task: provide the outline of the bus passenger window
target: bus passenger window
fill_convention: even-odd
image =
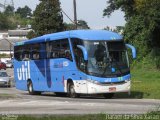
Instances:
[[[65,58],[69,59],[73,59],[71,57],[70,51],[65,51]]]
[[[34,52],[33,54],[33,58],[34,60],[38,60],[39,58],[39,53],[38,52]]]
[[[14,49],[15,53],[14,51],[14,56],[16,60],[21,61],[23,57],[22,56],[23,46],[15,46]]]
[[[29,54],[25,53],[27,54],[24,54],[23,61],[28,61],[30,59]]]
[[[72,60],[72,56],[71,55],[69,43],[68,39],[65,39],[60,41],[61,45],[61,57],[64,58],[71,60]]]
[[[61,39],[63,40],[59,40],[48,42],[47,45],[46,49],[47,53],[47,58],[68,58],[66,59],[72,60],[72,59],[70,51],[69,43],[68,39]]]

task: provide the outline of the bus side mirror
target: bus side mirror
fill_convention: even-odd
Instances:
[[[85,47],[81,45],[77,45],[78,48],[82,50],[84,59],[86,61],[88,61],[88,55],[87,51]]]
[[[129,44],[126,44],[126,47],[131,49],[132,51],[132,56],[135,60],[136,56],[136,51],[135,47]]]

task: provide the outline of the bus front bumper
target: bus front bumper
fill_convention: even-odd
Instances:
[[[89,82],[87,82],[88,92],[88,94],[92,94],[105,93],[111,93],[126,92],[130,92],[130,82],[131,84],[130,80],[123,83],[119,84],[106,84],[108,85],[104,84],[97,84]]]
[[[76,81],[74,82],[75,88],[76,93],[89,94],[96,94],[107,93],[111,93],[126,92],[130,92],[130,82],[131,84],[130,80],[127,81],[122,83],[116,84],[108,84],[94,83],[90,81],[86,80],[79,80],[81,81]]]

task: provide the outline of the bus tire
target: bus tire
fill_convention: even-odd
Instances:
[[[102,95],[107,99],[109,99],[113,98],[114,94],[115,93],[106,93]]]
[[[28,86],[28,91],[30,95],[40,95],[41,93],[42,92],[34,91],[33,87],[33,83],[30,81],[28,81],[27,88]]]
[[[70,98],[74,98],[78,97],[78,95],[75,91],[74,84],[72,83],[68,83],[68,95]]]

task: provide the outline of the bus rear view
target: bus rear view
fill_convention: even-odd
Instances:
[[[102,30],[77,30],[73,31],[70,31],[47,35],[37,38],[41,40],[34,39],[29,42],[24,42],[21,47],[28,45],[31,46],[31,44],[36,43],[40,44],[40,48],[43,42],[43,54],[46,54],[44,58],[38,60],[39,61],[43,61],[44,72],[48,76],[41,77],[41,84],[38,84],[34,81],[37,81],[34,76],[30,69],[29,74],[29,78],[25,79],[23,84],[21,80],[21,87],[19,83],[18,85],[19,80],[15,77],[17,86],[16,87],[24,90],[28,90],[30,93],[35,92],[39,92],[37,93],[48,91],[57,93],[67,93],[71,97],[76,97],[82,94],[101,94],[107,98],[111,98],[115,93],[124,92],[130,92],[131,80],[129,61],[128,57],[127,48],[131,48],[133,57],[134,59],[136,56],[136,52],[134,47],[128,44],[125,44],[122,36],[116,33]],[[27,61],[29,66],[28,68],[33,69],[30,67],[38,67],[33,65],[37,60],[32,59]],[[16,63],[27,64],[26,61],[18,61],[15,58],[15,69],[16,71]],[[51,84],[47,87],[41,86],[47,83],[49,78]],[[46,57],[51,53],[59,56],[53,57]],[[56,49],[51,49],[53,47],[47,45],[53,45],[54,48],[56,45]],[[64,51],[65,55],[59,55]],[[16,77],[18,72],[15,71],[15,75]],[[22,83],[25,87],[25,89],[22,88]],[[62,43],[65,38],[65,44]],[[32,53],[28,52],[30,57]],[[36,73],[42,76],[40,72]],[[32,83],[30,87],[28,82]],[[38,51],[41,52],[42,50]],[[16,51],[16,45],[15,48]],[[60,84],[63,83],[63,85]]]

